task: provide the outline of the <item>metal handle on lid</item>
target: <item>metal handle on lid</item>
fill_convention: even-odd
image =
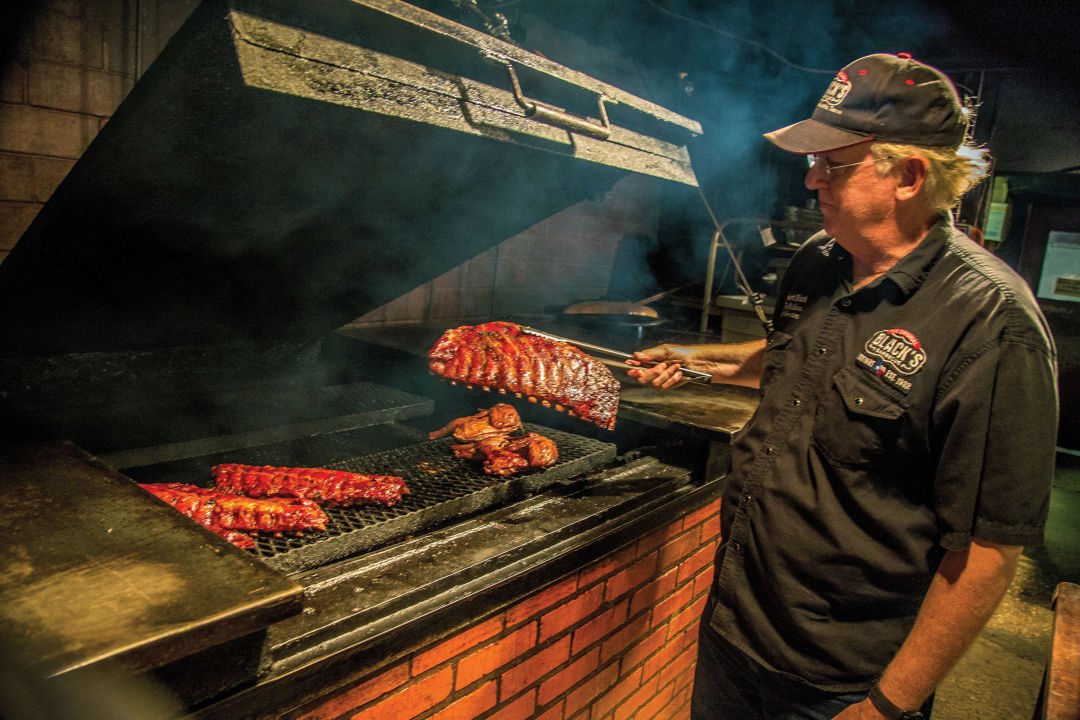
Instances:
[[[612,101],[603,95],[598,96],[598,107],[601,124],[597,124],[589,119],[574,115],[556,107],[527,98],[523,93],[514,67],[507,61],[501,61],[509,73],[515,100],[525,112],[526,116],[556,127],[605,140],[609,139],[611,130],[604,103]]]

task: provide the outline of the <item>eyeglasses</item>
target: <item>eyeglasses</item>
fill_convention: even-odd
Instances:
[[[819,164],[825,176],[826,180],[831,180],[835,171],[842,169],[875,162],[879,160],[887,160],[892,158],[887,156],[883,158],[874,158],[853,163],[841,164],[836,164],[832,163],[822,155],[816,154],[807,154],[807,159],[809,168],[813,168]]]

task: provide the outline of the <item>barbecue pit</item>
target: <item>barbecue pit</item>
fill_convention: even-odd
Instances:
[[[695,122],[544,58],[395,0],[334,0],[316,5],[279,0],[210,0],[201,5],[126,99],[0,268],[0,369],[5,437],[0,453],[8,563],[0,588],[2,632],[45,676],[63,678],[113,665],[154,676],[191,711],[208,718],[279,717],[381,669],[386,663],[551,585],[715,499],[727,441],[754,405],[750,396],[703,386],[691,392],[730,409],[720,424],[703,414],[671,418],[652,401],[625,405],[614,435],[565,417],[524,413],[528,428],[557,440],[560,463],[525,475],[495,479],[450,456],[447,440],[428,441],[425,432],[496,401],[427,376],[422,354],[446,326],[338,331],[342,326],[632,172],[656,177],[692,191],[696,185],[685,144],[701,130]],[[260,539],[254,551],[237,549],[143,492],[137,482],[209,483],[208,468],[219,462],[327,467],[405,476],[414,493],[399,506],[336,509],[326,532]]]

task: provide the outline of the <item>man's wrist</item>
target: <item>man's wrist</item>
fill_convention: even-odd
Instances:
[[[877,684],[875,684],[868,693],[868,698],[873,705],[889,720],[922,720],[925,716],[918,710],[904,710],[898,706],[886,697]]]

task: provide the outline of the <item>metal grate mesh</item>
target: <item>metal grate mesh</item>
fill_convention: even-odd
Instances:
[[[480,463],[455,458],[450,447],[455,442],[450,437],[328,462],[333,452],[324,454],[321,462],[314,457],[330,449],[326,446],[348,444],[350,432],[299,440],[299,446],[318,445],[321,452],[297,452],[294,443],[290,460],[284,448],[273,446],[232,453],[129,471],[140,482],[184,482],[205,485],[209,467],[219,462],[240,462],[248,464],[307,465],[363,473],[402,476],[411,492],[392,508],[373,505],[348,508],[324,508],[329,519],[326,530],[305,532],[302,536],[257,533],[254,553],[271,566],[288,573],[314,568],[507,502],[511,502],[549,486],[570,479],[611,462],[617,453],[614,444],[541,426],[526,424],[526,430],[547,436],[555,442],[560,453],[556,464],[546,469],[503,477],[484,475]]]

